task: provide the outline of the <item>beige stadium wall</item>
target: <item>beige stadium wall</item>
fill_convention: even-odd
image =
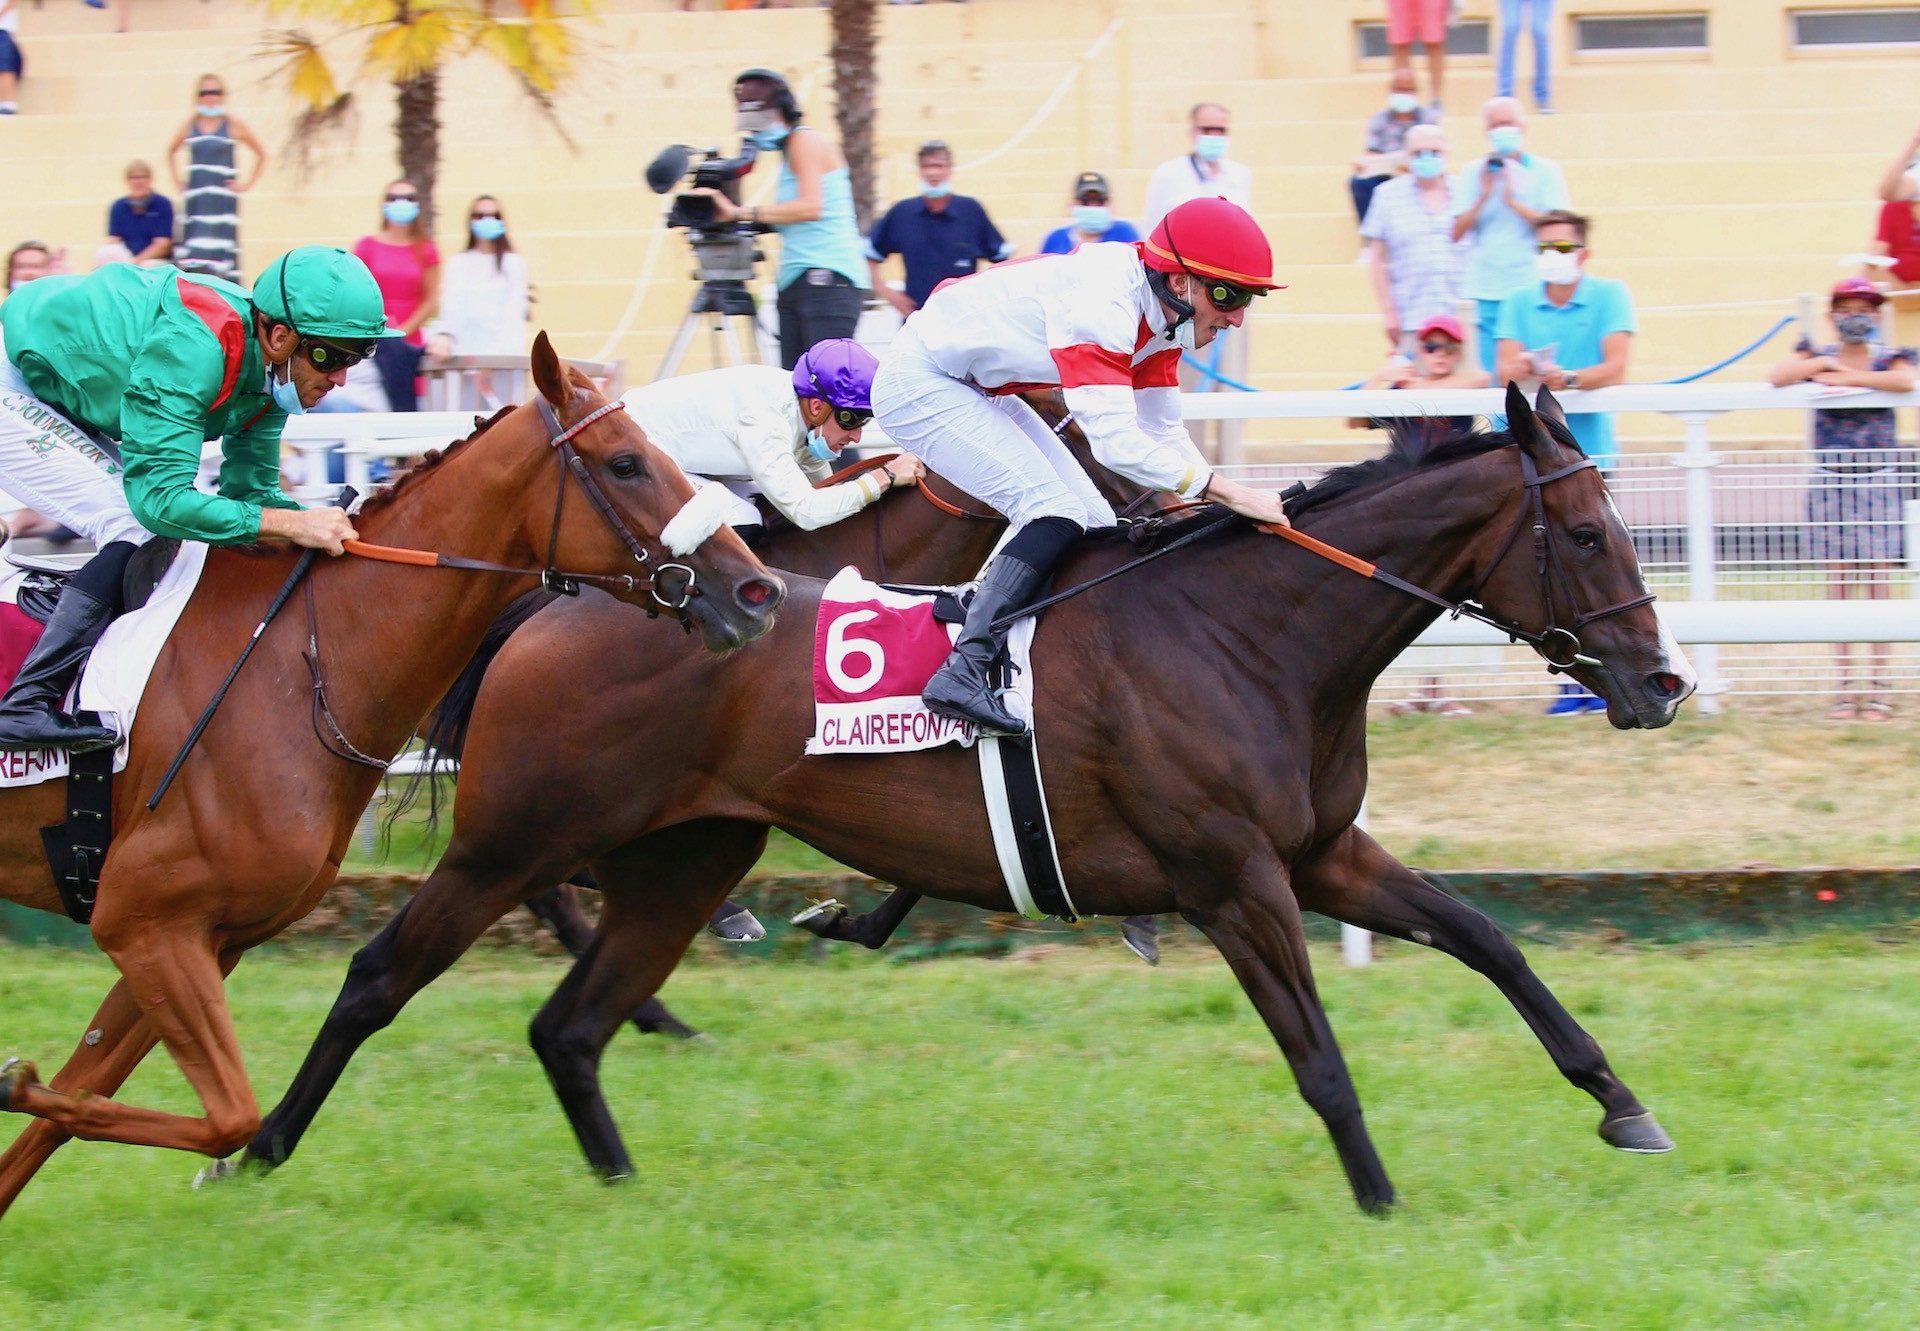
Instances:
[[[959,189],[979,196],[1023,252],[1062,219],[1073,173],[1096,168],[1113,178],[1122,215],[1137,209],[1151,167],[1185,148],[1185,108],[1205,96],[1234,110],[1234,154],[1256,170],[1256,205],[1290,289],[1260,304],[1251,379],[1264,388],[1330,388],[1362,377],[1384,352],[1344,182],[1364,124],[1381,99],[1385,62],[1358,58],[1357,28],[1384,11],[1372,0],[1194,0],[1184,5],[974,0],[883,8],[879,94],[882,197],[911,190],[913,146],[935,136],[955,146]],[[1668,5],[1652,0],[1560,0],[1555,18],[1555,117],[1533,122],[1530,145],[1564,165],[1577,206],[1596,216],[1594,270],[1628,281],[1642,310],[1633,377],[1663,379],[1718,360],[1840,275],[1839,257],[1864,247],[1873,223],[1872,187],[1912,127],[1912,51],[1792,52],[1786,4],[1765,0]],[[649,377],[692,294],[685,242],[659,226],[664,206],[639,180],[647,159],[669,142],[734,146],[727,86],[740,67],[766,63],[788,72],[816,124],[831,124],[826,13],[816,8],[682,15],[669,0],[623,0],[578,23],[586,59],[558,109],[572,147],[522,101],[507,78],[476,59],[450,69],[443,108],[440,244],[457,245],[466,201],[482,191],[500,196],[537,288],[536,319],[570,355],[624,357],[630,378]],[[252,123],[277,160],[242,209],[248,271],[293,243],[352,241],[375,225],[380,189],[393,173],[391,91],[367,86],[354,124],[300,177],[283,154],[289,110],[255,49],[271,21],[233,0],[139,0],[132,35],[109,34],[106,14],[56,0],[24,11],[19,39],[29,63],[20,116],[0,121],[0,152],[10,186],[0,201],[0,242],[35,237],[69,246],[77,269],[88,267],[128,158],[160,159],[203,70],[227,77],[234,111]],[[1706,11],[1712,45],[1700,56],[1577,57],[1567,50],[1571,21],[1580,14]],[[1491,59],[1450,64],[1446,123],[1459,158],[1481,148],[1476,108],[1493,91]],[[1255,428],[1256,444],[1328,436],[1329,426]],[[1798,425],[1762,417],[1735,430],[1757,440],[1791,439]],[[1651,444],[1673,436],[1664,421],[1632,420],[1628,436]],[[1733,377],[1753,377],[1788,345],[1783,337]],[[1493,0],[1468,0],[1467,17],[1489,17]],[[1792,8],[1858,8],[1837,0],[1809,0]],[[764,167],[752,188],[772,190]]]

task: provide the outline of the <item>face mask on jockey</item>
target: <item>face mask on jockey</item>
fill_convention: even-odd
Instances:
[[[302,415],[308,409],[301,398],[299,389],[293,378],[292,357],[270,371],[270,393],[275,405],[289,415]]]
[[[806,446],[808,455],[815,460],[829,463],[835,460],[837,453],[829,444],[821,430],[809,429],[807,436]]]

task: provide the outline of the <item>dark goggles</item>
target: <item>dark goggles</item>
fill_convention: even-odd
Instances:
[[[1257,290],[1239,286],[1214,279],[1202,279],[1203,288],[1210,302],[1221,312],[1230,312],[1245,308],[1250,305],[1255,298],[1263,293]]]
[[[874,412],[834,407],[833,418],[843,429],[854,430],[862,428],[873,419]]]
[[[303,336],[300,349],[314,369],[325,376],[349,369],[373,355],[376,343],[355,344],[351,346]]]

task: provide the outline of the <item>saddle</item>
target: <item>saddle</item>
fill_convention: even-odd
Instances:
[[[17,607],[28,617],[44,626],[67,583],[93,556],[89,553],[57,554],[23,554],[9,549],[4,556],[7,563],[25,574],[16,596]],[[123,614],[144,607],[177,555],[182,542],[173,538],[155,538],[142,545],[129,563],[123,581]]]

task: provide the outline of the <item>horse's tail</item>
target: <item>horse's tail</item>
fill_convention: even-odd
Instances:
[[[426,829],[429,843],[437,829],[441,811],[438,778],[445,776],[457,779],[457,764],[461,758],[473,710],[486,673],[510,637],[535,614],[559,597],[557,593],[540,588],[515,599],[489,626],[478,649],[429,716],[419,734],[424,743],[426,761],[414,770],[385,814],[383,832],[390,840],[394,820],[415,808],[424,791],[427,806]]]

